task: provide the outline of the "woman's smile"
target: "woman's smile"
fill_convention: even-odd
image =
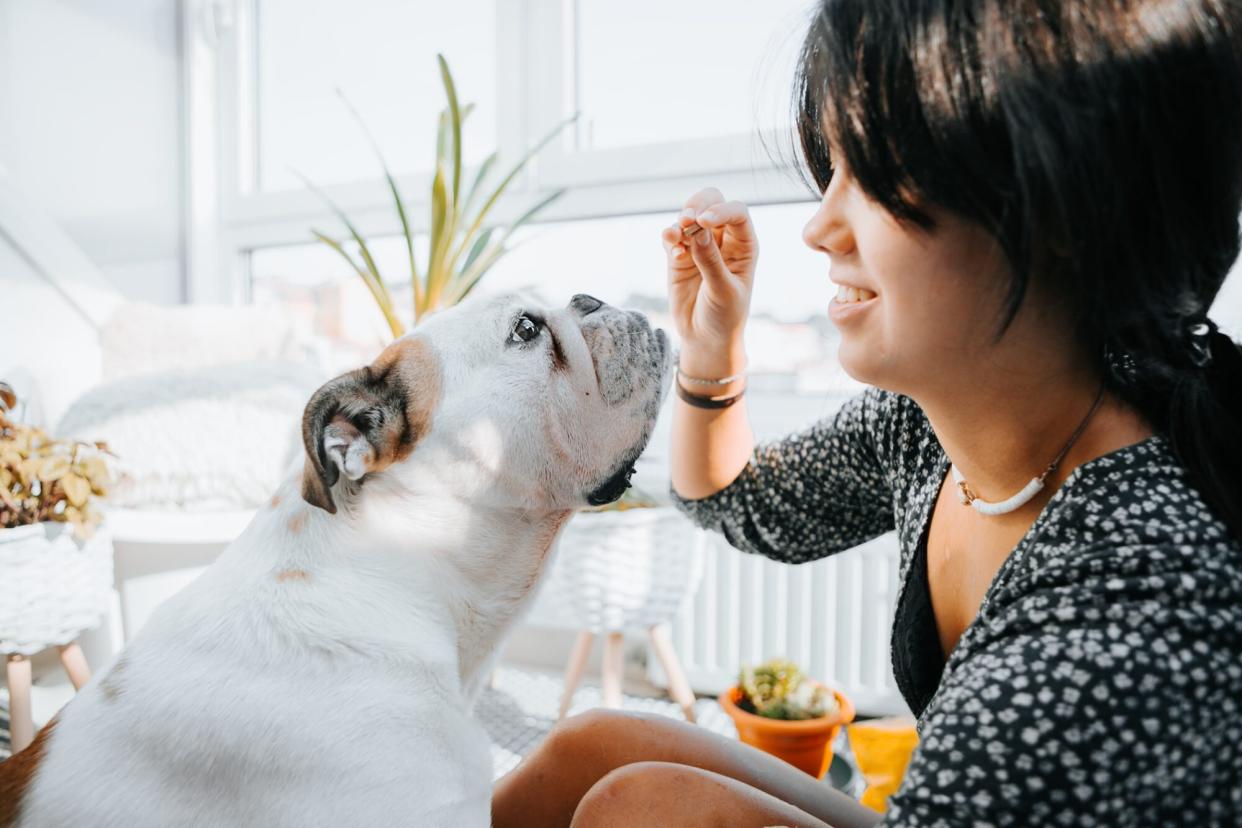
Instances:
[[[869,290],[845,285],[840,285],[837,292],[829,306],[829,315],[833,322],[840,322],[857,316],[875,303],[878,298],[877,294]]]

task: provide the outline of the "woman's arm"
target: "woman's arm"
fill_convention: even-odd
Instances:
[[[888,463],[881,460],[883,436],[901,426],[902,406],[914,404],[898,395],[872,388],[846,401],[835,414],[794,435],[756,447],[734,479],[722,490],[701,499],[684,499],[674,484],[671,494],[675,504],[698,526],[721,533],[734,548],[789,563],[803,563],[856,546],[895,528],[893,482],[889,478]]]

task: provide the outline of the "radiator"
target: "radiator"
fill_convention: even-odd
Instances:
[[[697,541],[705,547],[703,577],[695,595],[685,603],[673,624],[672,639],[692,687],[699,693],[716,694],[735,683],[740,663],[754,664],[779,655],[796,661],[809,675],[835,685],[851,698],[860,713],[875,714],[906,713],[908,709],[898,692],[891,671],[889,638],[897,589],[898,551],[895,533],[889,533],[852,550],[804,565],[785,565],[734,550],[717,534],[699,531]],[[648,657],[648,676],[655,685],[667,686],[657,658]]]

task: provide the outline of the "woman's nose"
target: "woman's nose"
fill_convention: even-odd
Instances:
[[[840,174],[835,173],[816,211],[804,226],[802,236],[804,243],[815,250],[826,252],[830,255],[846,255],[854,250],[854,238],[844,211],[844,185]]]

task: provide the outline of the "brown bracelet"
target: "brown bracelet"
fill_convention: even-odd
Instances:
[[[735,394],[725,397],[708,397],[690,393],[682,386],[681,381],[674,379],[678,396],[688,404],[694,407],[705,409],[721,409],[729,407],[739,400],[745,392],[745,386]]]

